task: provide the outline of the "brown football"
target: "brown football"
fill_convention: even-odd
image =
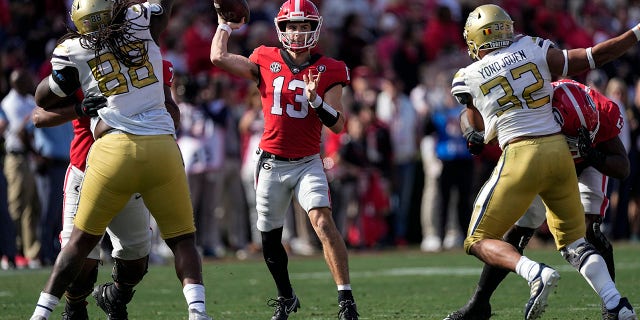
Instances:
[[[214,0],[214,6],[217,13],[221,16],[228,22],[240,23],[244,17],[244,23],[248,23],[250,16],[250,11],[249,6],[246,0]]]

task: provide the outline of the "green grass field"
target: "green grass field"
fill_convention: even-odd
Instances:
[[[362,319],[440,319],[464,304],[473,290],[482,266],[477,259],[460,251],[426,254],[414,249],[398,251],[365,252],[350,252],[352,284]],[[215,319],[238,320],[269,319],[273,310],[265,304],[277,293],[262,259],[244,261],[230,260],[206,261],[204,267],[208,311]],[[596,295],[579,274],[565,262],[559,253],[550,248],[528,250],[527,256],[556,267],[562,276],[557,290],[551,297],[543,319],[599,319],[600,303]],[[290,258],[290,275],[303,307],[289,319],[336,319],[337,309],[336,290],[322,256]],[[139,286],[129,309],[130,319],[187,319],[186,304],[172,266],[153,265]],[[8,320],[29,318],[51,269],[0,271],[0,319]],[[640,307],[640,246],[618,242],[615,246],[618,287],[636,307]],[[523,307],[528,298],[528,286],[522,278],[512,273],[492,298],[493,319],[522,319]],[[89,307],[91,319],[106,319],[91,298]],[[111,264],[101,267],[99,282],[109,281]],[[50,319],[59,319],[64,307],[60,304]]]

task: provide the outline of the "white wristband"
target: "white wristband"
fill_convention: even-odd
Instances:
[[[563,52],[564,60],[564,64],[562,76],[565,77],[567,76],[568,72],[568,52],[565,48],[562,52]]]
[[[640,41],[640,25],[637,25],[631,29],[635,35],[638,41]]]
[[[588,61],[591,70],[596,68],[596,66],[592,53],[592,47],[590,47],[586,49],[586,53]]]
[[[309,102],[313,108],[317,108],[321,106],[323,102],[319,95],[316,95],[316,99],[315,97],[314,101],[309,101]]]
[[[226,31],[230,36],[232,32],[233,31],[231,27],[227,24],[221,23],[220,25],[219,23],[217,29],[220,30]]]

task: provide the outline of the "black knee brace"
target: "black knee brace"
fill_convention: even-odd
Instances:
[[[593,245],[603,258],[606,262],[609,273],[612,279],[615,280],[615,270],[613,254],[613,248],[611,244],[603,233],[601,232],[600,227],[602,219],[599,215],[592,218],[588,218],[587,221],[588,221],[586,233],[586,240]]]
[[[81,273],[67,288],[65,292],[65,296],[68,303],[74,303],[78,302],[83,301],[90,295],[97,280],[98,274],[98,267],[99,263],[96,263],[94,267],[89,271],[85,273]]]
[[[535,229],[517,226],[516,224],[510,228],[508,232],[504,235],[503,240],[513,245],[517,249],[520,254],[522,254],[524,249],[527,245],[534,233]]]
[[[112,278],[118,285],[122,285],[132,287],[138,284],[142,280],[143,276],[147,273],[148,269],[148,262],[149,256],[140,259],[134,260],[128,260],[114,259],[114,266],[112,270]]]
[[[597,250],[593,245],[588,242],[584,242],[576,247],[575,249],[569,249],[566,247],[560,250],[561,254],[565,259],[567,261],[575,268],[579,271],[587,257],[593,254],[598,254]]]

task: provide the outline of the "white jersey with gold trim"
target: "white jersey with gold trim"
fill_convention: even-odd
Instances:
[[[151,5],[148,2],[131,6],[126,13],[127,19],[131,19],[131,37],[135,39],[132,46],[144,46],[148,53],[143,57],[144,63],[139,66],[128,67],[118,60],[107,48],[97,54],[92,50],[82,47],[80,38],[67,39],[55,48],[51,62],[54,70],[60,70],[69,67],[77,69],[79,78],[79,86],[81,86],[85,96],[102,95],[108,99],[108,106],[98,111],[99,117],[107,124],[112,127],[129,133],[141,135],[174,134],[174,124],[164,105],[165,100],[162,77],[163,68],[161,52],[159,47],[152,38],[148,27],[151,19]],[[55,88],[56,79],[53,75],[50,82],[53,91],[60,95],[64,94],[60,88]],[[97,121],[95,117],[92,121],[92,131]],[[70,90],[65,90],[67,95]]]
[[[497,138],[500,146],[504,148],[507,142],[514,138],[522,136],[541,136],[560,132],[560,126],[554,121],[551,104],[553,89],[551,84],[552,78],[546,59],[547,51],[554,44],[549,40],[526,36],[518,36],[510,46],[490,52],[480,60],[458,71],[454,77],[451,91],[453,95],[470,94],[473,99],[473,103],[482,115],[484,121],[485,143]]]

